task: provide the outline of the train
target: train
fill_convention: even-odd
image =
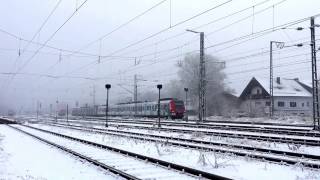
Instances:
[[[113,116],[124,116],[147,117],[158,117],[158,101],[146,101],[144,102],[135,102],[121,103],[109,106],[108,111],[108,115]],[[160,100],[160,118],[180,119],[184,117],[185,111],[184,101],[174,98],[164,98]],[[72,108],[72,116],[105,116],[106,110],[106,105],[97,106],[91,107],[88,106],[84,107]]]

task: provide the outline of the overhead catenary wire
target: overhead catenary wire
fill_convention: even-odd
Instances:
[[[22,50],[19,54],[19,55],[15,60],[14,65],[15,65],[20,56],[23,55],[26,50],[27,50],[31,43],[37,36],[41,31],[43,28],[47,23],[51,17],[57,9],[60,4],[62,1],[63,0],[59,0],[44,21],[36,32],[32,37],[30,41],[24,46]],[[19,38],[20,40],[21,42],[21,38]]]
[[[201,25],[195,28],[192,29],[195,29],[200,28],[213,23],[224,19],[226,18],[234,15],[244,11],[250,9],[250,7],[243,9],[239,11],[235,12],[223,17],[217,19],[203,25]],[[267,2],[268,1],[270,0],[266,0],[261,2],[260,2],[254,5],[255,6],[261,5]],[[280,4],[282,1],[279,3],[276,4]],[[164,50],[163,52],[165,52]]]
[[[44,46],[45,45],[52,39],[65,24],[70,21],[70,20],[73,16],[79,12],[79,9],[83,7],[86,3],[89,0],[84,0],[84,3],[83,1],[74,12],[61,24],[58,29],[55,30],[54,33],[52,33],[50,37],[43,43],[45,44],[39,47],[41,48],[38,48],[34,54],[29,58],[27,60],[16,72],[20,72],[22,69],[26,67],[29,62],[33,59]]]
[[[236,21],[228,24],[229,25],[223,26],[223,27],[211,32],[207,33],[206,32],[206,36],[209,36],[220,31],[245,20],[251,17],[252,17],[252,13],[251,15],[247,16]],[[195,30],[213,23],[224,19],[232,16],[239,13],[249,9],[254,6],[251,7],[243,9],[234,13],[222,17],[212,21],[209,23],[204,24],[197,27],[191,29]],[[184,32],[178,34],[170,37],[163,40],[158,41],[155,43],[144,46],[134,50],[131,52],[135,52],[142,49],[148,48],[148,46],[151,46],[156,44],[161,43],[170,39],[186,34],[187,32],[184,31]],[[168,49],[159,51],[161,52],[159,53],[164,53],[172,51],[188,45],[189,44],[193,42],[195,42],[195,40],[191,41],[189,41],[175,47]],[[255,13],[256,15],[261,13],[265,11],[286,1],[288,0],[283,0],[275,4],[272,5],[274,6],[269,6]],[[150,56],[154,54],[155,53],[148,53],[150,54],[139,55],[136,57],[141,57]],[[253,6],[259,5],[266,2],[268,1],[264,1],[255,5]]]
[[[235,12],[229,14],[219,18],[213,20],[207,23],[200,25],[196,27],[192,28],[192,30],[196,30],[204,27],[217,22],[221,21],[225,19],[241,13],[250,9],[253,6],[250,6],[248,7]],[[184,31],[179,33],[178,33],[172,36],[166,38],[144,46],[138,48],[128,52],[126,54],[133,52],[136,52],[140,50],[145,49],[149,47],[154,46],[156,44],[160,44],[172,39],[176,38],[183,35],[187,34],[189,32]],[[271,0],[266,0],[261,2],[260,2],[254,5],[254,6],[258,6],[263,4]],[[185,42],[184,44],[186,44]]]
[[[169,30],[170,29],[178,26],[189,21],[198,17],[213,10],[233,1],[234,0],[229,0],[225,2],[208,9],[193,16],[179,22],[175,24],[170,27],[163,29],[144,38],[129,44],[129,45],[126,46],[110,53],[106,56],[111,56],[116,54],[117,53],[134,46],[139,44],[158,35],[163,33]],[[96,61],[93,61],[79,68],[80,69],[82,69],[88,66],[95,64]],[[77,71],[77,69],[74,70],[69,73],[71,73]],[[101,61],[101,62],[103,61],[104,57]]]
[[[78,53],[78,51],[81,51],[87,48],[93,44],[97,43],[96,42],[104,40],[107,37],[117,31],[126,26],[132,22],[136,20],[149,12],[162,4],[168,0],[162,0],[146,10],[130,19],[126,22],[118,26],[109,32],[103,35],[95,40],[92,41],[85,45],[79,49],[75,51],[71,52],[72,53],[67,56],[69,57],[74,55],[72,54]]]
[[[21,66],[20,67],[17,71],[14,72],[17,73],[21,72],[24,67],[26,67],[29,62],[31,62],[31,61],[40,51],[57,33],[68,21],[69,23],[69,21],[78,11],[78,10],[84,6],[88,0],[84,0],[78,8],[65,20],[63,24],[59,26],[60,27],[53,32],[55,33],[52,33],[50,37],[43,43],[43,45],[39,46],[41,47],[37,49],[36,52],[34,52],[32,56],[26,60],[26,62]],[[10,80],[8,85],[6,85],[6,88],[8,88],[11,81],[12,82],[14,79],[15,75],[13,75]],[[6,33],[11,35],[13,35],[10,33]],[[4,88],[3,86],[2,88]]]
[[[248,38],[252,36],[262,36],[266,34],[272,33],[272,31],[270,31],[270,29],[271,28],[256,32],[252,34],[251,33],[247,35],[238,37],[239,38],[230,39],[232,40],[222,42],[218,44],[217,44],[207,47],[204,48],[207,49],[217,46],[220,46],[225,44],[237,41]],[[303,22],[307,20],[307,18],[303,18],[305,19],[296,20],[298,21],[293,21],[289,23],[277,26],[278,29],[276,30],[279,30],[284,27],[289,27],[289,26]],[[76,72],[82,70],[91,66],[95,64],[94,62],[91,62],[69,72],[67,72],[67,74]],[[165,50],[160,51],[162,52],[169,52],[173,50],[179,49],[181,47],[179,46]],[[186,44],[188,43],[184,43],[184,47]],[[259,37],[254,37],[257,38]],[[151,54],[146,54],[149,55]],[[281,2],[283,2],[282,0]],[[291,23],[293,24],[290,24]]]
[[[75,52],[72,50],[66,49],[49,45],[47,44],[37,42],[26,39],[13,33],[12,33],[0,28],[0,32],[1,32],[11,37],[24,42],[39,46],[43,46],[47,48],[55,50],[58,52],[68,53]],[[80,55],[88,57],[96,58],[99,57],[99,54],[95,54],[84,52],[78,51],[77,54],[79,55],[72,55],[79,57]],[[134,58],[136,57],[128,56],[108,56],[100,55],[101,57],[108,58],[118,57],[127,58]],[[31,52],[30,50],[25,50],[25,52]],[[64,57],[68,56],[68,54],[65,54]],[[37,51],[32,51],[32,52],[36,52]],[[41,52],[40,50],[39,53]]]

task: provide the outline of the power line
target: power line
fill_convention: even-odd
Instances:
[[[262,67],[260,68],[256,68],[247,70],[239,71],[226,74],[228,75],[236,75],[238,74],[251,72],[265,69],[269,69],[269,67]],[[280,64],[273,67],[276,68],[277,68],[285,66],[290,66],[298,64],[302,64],[311,62],[310,60],[308,61],[294,61],[297,63],[292,63]]]
[[[85,0],[69,17],[67,19],[51,36],[45,41],[44,45],[37,49],[37,50],[22,66],[16,71],[19,72],[23,69],[23,68],[27,66],[27,65],[38,53],[44,46],[45,45],[50,41],[63,26],[76,14],[81,7],[83,7],[83,5],[89,0]]]
[[[251,6],[249,7],[236,12],[223,17],[217,19],[205,24],[199,26],[191,29],[197,29],[219,21],[232,16],[239,13],[252,8],[253,6]],[[245,20],[253,16],[254,15],[250,15],[237,21],[229,24],[217,30],[207,33],[206,36],[208,36],[218,32],[226,28]],[[186,34],[186,32],[183,32],[178,34],[152,44],[144,46],[140,48],[133,50],[133,52],[146,48],[149,46],[157,44],[182,35]],[[179,48],[187,45],[195,41],[190,41],[183,44],[169,49],[161,51],[163,52],[167,52],[178,49]],[[259,14],[265,11],[286,1],[288,0],[284,0],[282,1],[277,3],[263,9],[255,13],[255,15]],[[152,53],[149,54],[137,56],[138,57],[142,57],[152,55],[154,54]],[[255,5],[254,6],[257,6],[262,4],[268,1],[269,0],[265,1],[264,1]]]
[[[79,51],[83,50],[87,48],[93,44],[104,39],[115,32],[129,24],[137,19],[141,17],[155,8],[159,6],[168,0],[163,0],[158,3],[154,5],[150,8],[137,15],[126,22],[118,26],[114,29],[107,33],[95,40],[87,44],[78,50],[75,51],[68,55],[69,57],[78,52]]]
[[[19,73],[33,58],[37,55],[42,48],[46,46],[46,45],[56,34],[72,17],[76,14],[81,7],[83,7],[83,5],[89,0],[86,0],[73,12],[61,26],[49,37],[41,47],[37,49],[29,59],[19,68],[18,69],[15,73]],[[14,74],[11,78],[11,82],[12,82],[15,76]],[[5,86],[8,87],[9,87],[9,85]],[[11,33],[8,34],[12,35]],[[10,84],[10,81],[9,82]]]
[[[189,42],[182,44],[184,45],[177,46],[173,48],[168,49],[160,51],[160,53],[165,53],[176,50],[191,43],[193,41],[189,41]],[[252,39],[254,39],[269,33],[272,33],[270,32],[261,33],[260,35],[260,32],[258,33],[249,34],[249,36],[257,35],[258,36]],[[274,6],[275,5],[278,5],[282,3],[287,0],[282,0],[284,1],[278,2],[278,3],[273,5],[273,6],[270,6],[264,9],[263,10],[256,13],[255,14],[261,13],[262,12]],[[136,57],[143,57],[152,55],[155,53],[151,53],[147,54],[138,56]],[[242,19],[239,21],[235,22],[228,25],[227,25],[228,27],[244,20],[246,19]],[[91,63],[87,64],[85,66],[80,68],[80,70],[86,67],[87,66],[94,65]],[[214,33],[212,32],[208,34],[212,35]],[[223,28],[217,31],[214,32],[217,32],[221,30],[225,28]],[[77,69],[74,71],[78,71],[78,69]],[[228,17],[226,16],[224,17],[223,18]],[[218,20],[222,19],[221,18],[219,19]],[[249,16],[250,17],[253,15]],[[248,18],[247,16],[246,18]],[[211,48],[210,46],[209,48]],[[159,53],[158,51],[157,53]]]
[[[195,29],[200,28],[213,23],[224,19],[234,15],[242,12],[251,8],[252,6],[249,7],[245,8],[241,10],[222,17],[214,20],[210,22],[199,26],[195,28],[192,29]],[[165,50],[156,53],[163,53],[172,51],[180,48],[188,44],[186,44],[186,43],[181,46],[180,46],[173,48]],[[74,71],[70,72],[72,73],[76,71],[80,70],[86,67],[87,66],[92,65],[92,63],[88,64],[87,64]],[[270,0],[265,0],[265,1],[258,3],[254,5],[253,6],[258,6],[263,4],[269,1]],[[139,58],[151,55],[153,55],[153,53],[150,53],[148,54],[138,56],[141,57]],[[174,36],[171,37],[164,40],[162,40],[162,42],[170,39],[171,38],[176,37]],[[277,5],[285,1],[285,0],[280,2],[276,4],[273,5]],[[185,33],[183,32],[184,33],[180,33],[180,35]],[[267,8],[265,9],[267,9],[271,7],[271,6]],[[255,13],[257,14],[260,12]],[[160,43],[160,40],[159,42],[156,43]],[[235,24],[234,22],[233,24]]]
[[[90,77],[76,76],[59,76],[47,74],[30,73],[22,73],[6,72],[0,72],[0,75],[8,75],[6,76],[12,75],[16,75],[31,76],[44,77],[56,79],[65,78],[78,79],[95,80],[95,79]]]
[[[263,4],[271,0],[265,0],[265,1],[258,3],[254,5],[229,14],[225,16],[215,19],[207,23],[201,25],[194,28],[192,28],[192,30],[196,30],[198,29],[209,25],[220,21],[235,15],[243,12],[247,10],[252,8],[254,6],[258,6]],[[187,32],[183,31],[183,32],[175,34],[175,35],[169,37],[158,41],[154,43],[148,44],[144,46],[138,48],[128,52],[126,54],[133,52],[136,52],[143,49],[147,48],[151,46],[154,46],[155,44],[159,44],[164,42],[175,38],[181,36],[185,34],[187,34]],[[139,57],[141,56],[136,56]],[[186,44],[185,42],[184,44]]]
[[[223,3],[206,10],[191,17],[181,21],[175,24],[170,27],[163,29],[142,39],[132,43],[109,54],[108,56],[111,56],[115,54],[131,47],[141,43],[156,36],[165,32],[172,28],[176,27],[182,24],[200,16],[213,10],[233,1],[234,0],[229,0]],[[95,64],[96,61],[91,62],[79,68],[82,69],[88,66]],[[71,73],[76,71],[79,69],[76,69],[71,72]]]
[[[288,27],[289,26],[295,25],[293,24],[295,23],[296,24],[304,21],[299,20],[301,21],[297,20],[299,21],[294,21],[294,23],[293,23],[292,21],[290,25],[290,23],[284,24]],[[281,26],[277,26],[277,27],[281,27],[284,25]],[[253,34],[255,35],[256,34],[260,34],[258,33]],[[249,35],[251,36],[248,37],[252,36],[254,35]],[[151,65],[154,64],[153,62]],[[263,33],[262,35],[264,35]],[[250,40],[252,40],[251,38]],[[228,42],[230,42],[229,40]],[[232,40],[231,42],[233,42]],[[157,63],[156,61],[155,63]],[[278,28],[278,30],[279,30],[279,29]],[[176,57],[175,56],[175,58],[176,58]]]
[[[52,10],[49,14],[45,20],[36,32],[31,39],[23,49],[21,53],[21,55],[25,52],[31,43],[40,32],[45,25],[56,10],[62,1],[63,0],[59,0]],[[16,59],[14,63],[14,65],[15,65],[20,56],[20,54]]]

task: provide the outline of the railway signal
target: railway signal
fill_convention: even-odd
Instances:
[[[111,85],[110,84],[106,84],[105,87],[107,89],[107,93],[106,106],[106,123],[105,127],[108,127],[108,102],[109,94],[109,90],[111,87]]]
[[[160,122],[160,91],[162,88],[162,84],[158,84],[157,87],[159,90],[158,106],[158,128],[160,128],[161,127]]]

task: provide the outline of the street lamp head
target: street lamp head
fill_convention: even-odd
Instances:
[[[105,87],[106,89],[110,89],[111,87],[111,85],[110,84],[106,84]]]
[[[184,88],[184,91],[188,92],[188,88]]]
[[[186,29],[186,31],[194,33],[200,33],[200,32],[188,29]]]
[[[303,43],[300,43],[295,45],[298,47],[302,47],[303,45]]]
[[[296,30],[299,31],[303,30],[305,28],[301,27],[297,27]]]
[[[162,89],[162,84],[158,84],[157,87],[159,90]]]

